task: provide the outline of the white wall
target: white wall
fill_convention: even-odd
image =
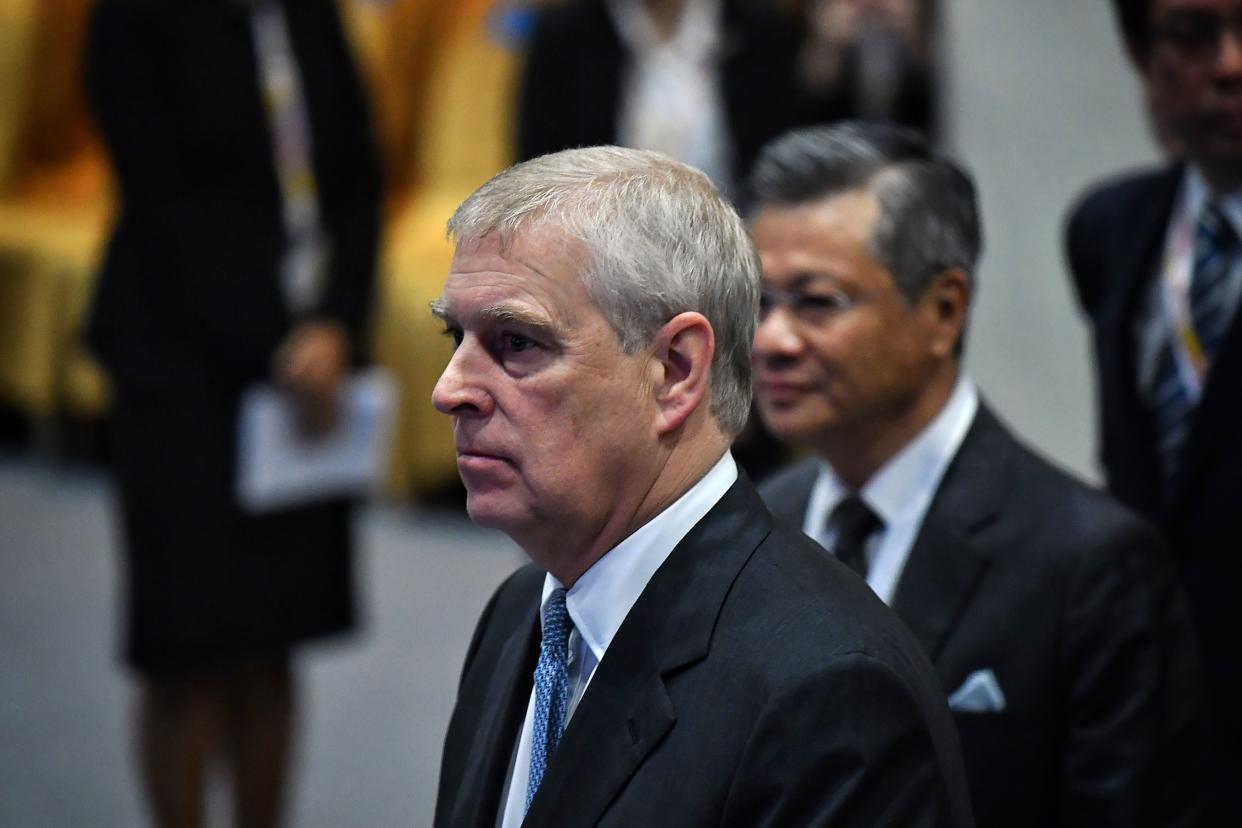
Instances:
[[[1090,180],[1157,159],[1142,112],[1139,86],[1120,48],[1108,0],[943,0],[944,132],[948,148],[972,170],[980,188],[986,243],[967,351],[967,366],[986,396],[1015,430],[1053,459],[1093,480],[1100,480],[1096,455],[1093,361],[1089,331],[1077,311],[1062,253],[1062,228],[1066,209]]]

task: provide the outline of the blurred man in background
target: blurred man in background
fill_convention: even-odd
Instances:
[[[1156,531],[1108,498],[1072,480],[1018,442],[986,405],[960,365],[982,236],[973,181],[959,166],[932,153],[918,134],[893,127],[851,123],[790,133],[764,150],[753,174],[752,230],[763,269],[761,317],[754,348],[758,408],[770,432],[815,453],[761,486],[772,511],[819,542],[857,572],[903,619],[929,654],[956,716],[978,825],[991,827],[1200,824],[1202,804],[1196,772],[1197,720],[1183,721],[1185,705],[1193,711],[1198,687],[1183,598]],[[1162,778],[1170,754],[1179,765],[1172,779]]]
[[[1242,558],[1237,551],[1242,532],[1242,327],[1237,310],[1242,291],[1242,17],[1242,0],[1113,0],[1126,48],[1140,77],[1156,137],[1173,158],[1168,165],[1107,182],[1086,195],[1071,213],[1067,233],[1068,257],[1079,302],[1090,319],[1095,340],[1102,462],[1110,491],[1160,526],[1183,572],[1203,659],[1218,749],[1213,766],[1222,805],[1230,809],[1222,824],[1242,824],[1242,801],[1235,791],[1242,769],[1237,743],[1242,739],[1242,654],[1232,633],[1242,621]]]

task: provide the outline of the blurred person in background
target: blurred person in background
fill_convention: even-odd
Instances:
[[[613,144],[660,151],[704,171],[726,195],[733,195],[762,144],[799,122],[793,60],[796,49],[795,29],[780,15],[747,0],[567,0],[538,10],[520,90],[518,117],[518,160],[572,147]]]
[[[1237,553],[1242,529],[1242,330],[1238,311],[1242,287],[1242,0],[1113,0],[1125,47],[1139,76],[1157,141],[1171,156],[1168,164],[1098,184],[1073,207],[1067,226],[1067,251],[1077,297],[1094,330],[1102,462],[1110,492],[1159,524],[1182,568],[1203,657],[1218,749],[1213,768],[1225,814],[1219,824],[1242,825],[1242,800],[1235,789],[1242,776],[1242,653],[1232,632],[1242,623],[1242,557]]]
[[[1200,686],[1184,594],[1156,530],[1120,505],[1063,474],[1019,442],[983,400],[959,364],[983,237],[973,181],[957,164],[933,154],[918,134],[889,125],[850,123],[792,133],[767,147],[754,168],[752,230],[763,268],[763,293],[754,353],[757,402],[770,431],[817,454],[765,482],[760,490],[774,514],[808,534],[851,566],[906,623],[931,657],[958,725],[976,819],[980,827],[1203,825]]]
[[[347,630],[354,622],[349,504],[332,500],[256,515],[242,512],[235,497],[237,410],[241,390],[256,381],[273,380],[297,397],[310,430],[330,422],[339,381],[364,348],[378,235],[379,178],[364,103],[333,0],[185,0],[100,0],[90,25],[87,65],[89,93],[119,180],[120,210],[97,287],[87,338],[115,382],[115,466],[126,555],[126,659],[142,681],[137,720],[143,779],[155,820],[161,826],[201,825],[206,771],[220,760],[232,782],[238,826],[272,826],[281,820],[295,720],[296,693],[290,650],[298,642]]]
[[[612,144],[656,150],[704,171],[726,196],[733,197],[763,143],[803,121],[794,66],[797,49],[797,30],[787,16],[749,0],[567,0],[538,9],[520,88],[517,123],[519,161],[572,147]],[[740,463],[757,478],[783,461],[783,451],[753,418],[734,446]]]
[[[931,36],[934,0],[807,0],[801,5],[805,35],[798,57],[798,77],[807,108],[818,121],[827,122],[849,118],[901,124],[933,135],[936,124]]]

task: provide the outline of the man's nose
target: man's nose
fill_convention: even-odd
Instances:
[[[761,317],[757,330],[753,349],[755,361],[764,361],[795,358],[801,354],[805,347],[805,343],[788,308],[782,306],[773,308]]]
[[[481,364],[480,348],[467,338],[456,349],[433,389],[432,398],[433,405],[440,413],[454,415],[485,415],[492,410],[492,399],[485,387],[485,365]]]

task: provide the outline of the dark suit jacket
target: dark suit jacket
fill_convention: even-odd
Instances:
[[[899,581],[892,605],[930,655],[946,694],[952,694],[975,670],[992,669],[1007,700],[1000,713],[955,713],[979,826],[1122,826],[1191,824],[1195,818],[1198,779],[1189,771],[1157,799],[1156,763],[1162,751],[1176,751],[1177,761],[1194,761],[1194,732],[1181,720],[1164,723],[1173,694],[1180,703],[1197,690],[1193,662],[1169,666],[1174,655],[1160,636],[1184,643],[1187,628],[1184,604],[1155,531],[1104,496],[1065,476],[1020,444],[983,405],[931,502]],[[777,517],[801,529],[818,464],[814,459],[801,462],[764,483],[760,490]]]
[[[1242,758],[1235,746],[1242,737],[1242,653],[1233,631],[1242,626],[1242,557],[1239,553],[1242,522],[1242,315],[1236,315],[1212,367],[1190,426],[1180,483],[1169,499],[1162,502],[1151,418],[1137,386],[1133,323],[1162,253],[1167,226],[1184,168],[1179,166],[1116,180],[1089,193],[1072,212],[1067,231],[1068,255],[1081,305],[1090,318],[1095,344],[1102,457],[1110,491],[1160,526],[1183,574],[1200,645],[1216,729],[1226,747],[1217,760],[1226,763],[1225,784],[1231,789],[1242,776]],[[1239,801],[1235,791],[1229,791],[1229,801]],[[1237,818],[1242,822],[1242,805],[1237,805]]]
[[[568,148],[616,143],[622,84],[631,57],[621,41],[603,0],[573,0],[541,9],[532,37],[521,87],[518,114],[518,148],[520,160]],[[796,32],[776,16],[742,0],[724,0],[724,54],[720,69],[726,121],[735,152],[734,176],[739,186],[763,145],[805,119],[801,114],[793,68],[797,47]]]
[[[115,377],[124,384],[165,385],[187,376],[196,387],[208,382],[233,387],[269,373],[269,357],[296,321],[285,311],[276,272],[285,241],[280,194],[247,10],[230,0],[101,0],[93,15],[88,43],[87,78],[90,96],[118,175],[121,209],[97,287],[87,338]],[[371,303],[379,222],[378,172],[361,92],[333,0],[285,0],[284,5],[308,111],[322,221],[333,246],[325,296],[312,315],[340,321],[354,336],[356,346]]]
[[[843,826],[958,826],[971,824],[957,741],[946,706],[925,658],[907,632],[858,580],[801,535],[775,528],[752,486],[743,478],[681,542],[642,593],[609,647],[563,736],[525,821],[526,826]],[[538,608],[544,573],[527,566],[501,586],[482,616],[466,658],[457,704],[446,736],[435,824],[441,828],[494,828],[499,801],[528,700],[539,642]]]

